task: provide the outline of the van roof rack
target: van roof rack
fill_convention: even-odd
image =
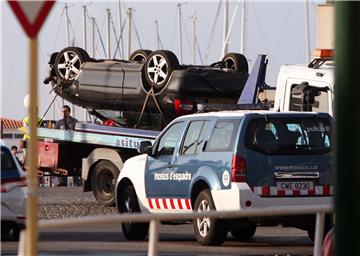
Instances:
[[[218,111],[245,110],[269,110],[269,104],[266,100],[266,102],[263,102],[255,104],[221,104],[201,103],[197,104],[197,113],[202,113],[214,111]]]

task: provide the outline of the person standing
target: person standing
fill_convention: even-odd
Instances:
[[[63,105],[62,110],[61,108],[62,119],[58,120],[55,125],[55,129],[72,130],[75,128],[75,125],[77,121],[78,120],[70,116],[71,108],[67,105]]]
[[[70,116],[71,108],[67,105],[63,105],[61,110],[62,118],[63,119],[58,120],[55,125],[55,129],[69,130],[73,130],[77,121],[78,120]],[[59,182],[58,186],[67,186],[67,177],[59,177]]]

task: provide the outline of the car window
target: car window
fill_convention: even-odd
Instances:
[[[177,143],[181,134],[183,122],[179,122],[174,124],[169,128],[167,130],[162,136],[159,141],[157,149],[155,154],[156,156],[167,155],[172,155],[175,149]]]
[[[306,117],[298,118],[282,118],[259,118],[251,120],[248,126],[246,136],[246,146],[249,148],[262,153],[269,154],[301,154],[326,153],[331,150],[331,127],[330,120],[323,118]]]
[[[10,151],[6,148],[5,147],[1,147],[1,171],[12,170],[10,169],[15,169],[16,167],[15,163]]]
[[[202,148],[204,143],[204,136],[207,130],[209,125],[209,121],[194,121],[192,122],[191,122],[188,128],[181,151],[181,154],[188,155],[198,154]]]
[[[227,120],[223,119],[217,121],[213,130],[208,144],[205,151],[231,151],[233,148],[234,143],[240,120],[232,119]]]

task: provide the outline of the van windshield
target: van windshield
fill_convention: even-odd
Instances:
[[[246,134],[246,147],[260,153],[269,154],[323,154],[331,151],[331,120],[324,118],[308,117],[294,118],[276,117],[274,118],[269,117],[265,118],[256,118],[250,121]]]

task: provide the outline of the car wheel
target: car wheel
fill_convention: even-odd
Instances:
[[[145,63],[145,69],[144,73],[145,77],[148,87],[144,88],[147,91],[153,88],[155,93],[159,92],[167,83],[173,70],[178,68],[179,62],[176,56],[173,52],[165,50],[159,50],[151,53]]]
[[[249,241],[254,235],[256,231],[256,225],[254,224],[249,224],[248,226],[244,227],[238,227],[230,228],[230,231],[232,235],[236,240],[243,241]]]
[[[151,50],[144,49],[140,49],[135,51],[129,56],[129,60],[132,61],[136,61],[141,63],[145,63],[145,62],[148,57],[152,52]]]
[[[92,187],[94,196],[99,203],[106,206],[113,206],[115,203],[115,185],[119,172],[118,168],[112,163],[109,161],[103,160],[96,164],[94,168],[92,176]]]
[[[193,225],[196,238],[199,243],[203,245],[221,245],[225,240],[227,233],[227,229],[223,220],[207,217],[200,217],[202,218],[197,218],[193,220]],[[215,210],[215,206],[212,199],[209,189],[207,189],[200,192],[195,201],[194,210],[199,213],[203,213],[207,212],[211,210]]]
[[[324,227],[324,231],[323,235],[325,238],[325,236],[332,228],[333,227],[332,216],[331,214],[327,214],[325,217]],[[312,225],[307,229],[308,236],[314,243],[315,239],[315,229],[316,223],[315,225],[316,220],[316,217],[314,217],[314,220]]]
[[[118,201],[119,211],[121,213],[141,213],[135,190],[133,185],[129,185],[120,192]],[[122,222],[122,230],[125,237],[129,240],[144,240],[148,233],[149,223],[129,222]]]
[[[54,69],[57,76],[64,85],[71,85],[77,77],[80,72],[81,65],[85,62],[91,59],[86,51],[81,48],[77,47],[68,47],[60,51],[57,55],[55,59]]]
[[[228,53],[223,57],[222,62],[226,63],[225,64],[225,67],[233,70],[239,72],[244,72],[248,73],[248,63],[246,58],[244,55],[237,53]]]

